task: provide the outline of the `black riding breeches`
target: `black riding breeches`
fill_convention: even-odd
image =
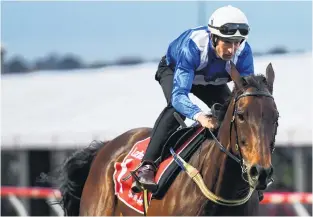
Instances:
[[[173,114],[176,110],[172,107],[171,100],[173,85],[173,80],[174,74],[173,69],[166,64],[165,56],[163,57],[158,65],[158,69],[156,73],[155,78],[160,83],[165,97],[167,101],[167,106],[163,110],[156,121],[151,135],[151,139],[144,157],[143,156],[143,160],[155,161],[159,156],[161,154],[162,148],[169,136],[175,132],[180,125],[175,118]],[[222,85],[193,85],[191,91],[194,95],[204,102],[209,108],[215,103],[223,104],[229,98],[231,93],[226,83]],[[186,116],[180,115],[184,121]]]

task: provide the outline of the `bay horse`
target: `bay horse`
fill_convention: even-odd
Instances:
[[[208,198],[185,172],[181,171],[171,185],[163,198],[159,200],[155,199],[151,200],[146,214],[162,216],[173,215],[177,216],[182,215],[194,216],[199,215],[221,215],[225,216],[240,215],[258,215],[259,199],[256,190],[265,190],[270,182],[273,172],[271,161],[278,124],[279,114],[272,94],[275,75],[271,63],[266,67],[266,76],[260,75],[253,75],[242,77],[231,61],[230,68],[230,76],[234,84],[231,96],[222,108],[218,118],[220,125],[216,135],[216,139],[208,138],[203,141],[197,151],[193,153],[188,163],[198,169],[202,177],[205,187],[220,201],[232,202],[237,201],[244,201],[244,203],[231,206],[221,204]],[[139,215],[136,211],[132,210],[118,199],[115,194],[113,177],[114,171],[114,164],[123,160],[136,142],[149,137],[151,132],[151,128],[136,128],[126,132],[109,141],[103,142],[94,142],[88,147],[75,153],[65,161],[59,175],[61,181],[59,189],[62,195],[61,203],[66,215],[74,216],[81,215],[87,216],[92,215],[102,216],[125,215]]]

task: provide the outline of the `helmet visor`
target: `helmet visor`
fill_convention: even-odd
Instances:
[[[234,35],[239,29],[240,34],[243,36],[247,36],[249,32],[250,29],[248,25],[246,24],[242,24],[229,23],[225,24],[220,27],[215,27],[209,24],[208,26],[215,29],[219,30],[221,34],[226,35]]]

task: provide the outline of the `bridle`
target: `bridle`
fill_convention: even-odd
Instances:
[[[205,197],[217,204],[227,206],[238,206],[246,203],[251,197],[255,188],[248,183],[250,182],[243,177],[247,172],[247,167],[242,156],[241,150],[239,146],[237,126],[235,117],[238,115],[237,106],[236,106],[239,99],[249,96],[254,96],[256,97],[261,96],[268,97],[274,99],[272,95],[267,91],[255,91],[251,92],[247,90],[240,95],[235,97],[234,108],[232,112],[232,117],[230,129],[230,141],[231,139],[232,127],[234,127],[236,138],[236,144],[235,148],[239,151],[239,157],[233,154],[229,151],[220,143],[211,130],[207,129],[210,133],[212,137],[215,141],[215,143],[220,149],[223,152],[228,156],[240,164],[242,171],[242,176],[243,180],[249,184],[249,191],[247,195],[243,198],[239,199],[235,199],[229,200],[216,195],[211,191],[207,188],[199,171],[191,165],[187,163],[177,154],[175,152],[172,147],[170,150],[176,162],[188,175],[198,186],[201,191]],[[268,186],[274,181],[271,177],[270,182],[266,185]],[[276,131],[273,138],[275,138]]]
[[[229,206],[238,206],[246,203],[251,197],[255,189],[254,187],[250,185],[248,180],[244,179],[244,174],[247,173],[247,167],[242,156],[241,150],[239,146],[237,126],[235,117],[238,115],[237,106],[236,106],[239,99],[249,96],[254,96],[256,97],[261,96],[268,97],[274,99],[272,95],[271,95],[269,91],[244,91],[243,93],[235,97],[234,107],[232,113],[232,117],[230,129],[230,145],[231,143],[231,139],[232,127],[234,127],[236,138],[236,144],[235,148],[239,151],[239,157],[233,154],[229,151],[220,143],[211,130],[202,127],[201,131],[205,129],[206,131],[210,132],[211,136],[222,152],[223,152],[228,156],[240,164],[242,171],[242,176],[243,180],[249,184],[249,191],[247,195],[240,199],[235,199],[229,200],[216,195],[207,187],[199,171],[191,165],[189,164],[177,154],[175,152],[171,147],[170,151],[175,161],[188,175],[197,185],[205,197],[215,203],[220,205]],[[275,134],[273,134],[273,141],[271,145],[274,144],[278,123],[276,119],[276,125]],[[184,126],[184,123],[178,114],[177,119],[179,123],[183,123],[180,125]],[[271,177],[270,182],[266,185],[268,186],[274,181]],[[215,110],[213,105],[211,109]]]
[[[231,139],[232,127],[234,127],[236,139],[235,149],[239,152],[239,158],[235,155],[233,154],[224,147],[210,130],[208,130],[213,138],[220,149],[223,152],[238,163],[239,163],[242,170],[242,176],[245,181],[248,182],[244,177],[244,174],[247,173],[247,167],[242,156],[241,149],[239,145],[238,133],[237,128],[236,117],[238,114],[237,107],[237,103],[241,98],[249,96],[253,96],[257,97],[261,96],[268,97],[274,99],[272,95],[267,91],[257,91],[249,92],[251,91],[247,91],[242,93],[242,94],[235,97],[234,107],[232,113],[232,118],[230,126],[230,145],[231,143]],[[274,150],[274,146],[275,145],[271,144],[272,153]],[[274,142],[275,135],[276,133],[275,131],[274,137],[272,142]],[[273,179],[271,179],[271,182],[273,182]],[[277,130],[277,126],[275,130],[276,131]]]

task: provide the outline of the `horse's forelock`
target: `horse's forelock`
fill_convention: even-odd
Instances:
[[[235,96],[241,94],[249,88],[253,87],[260,91],[264,91],[269,90],[269,87],[266,81],[266,79],[264,75],[263,74],[259,74],[257,75],[251,75],[243,77],[244,81],[244,89],[236,89],[235,85],[234,87],[231,96],[226,100],[221,109],[220,112],[218,119],[220,123],[222,122],[224,118],[230,103]]]

